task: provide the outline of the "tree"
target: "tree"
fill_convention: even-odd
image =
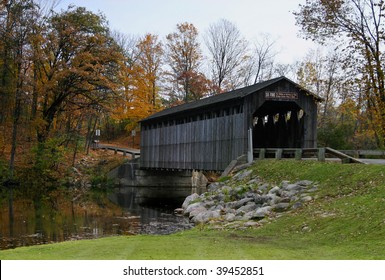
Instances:
[[[124,37],[120,37],[119,42],[120,47],[123,51],[124,55],[124,59],[122,60],[119,74],[120,88],[118,91],[117,101],[114,105],[114,109],[112,115],[113,119],[121,123],[126,123],[125,128],[127,130],[135,129],[139,120],[144,118],[159,110],[161,105],[159,96],[160,86],[160,81],[163,74],[162,70],[163,60],[163,48],[162,43],[158,41],[158,36],[150,34],[146,34],[142,39]]]
[[[319,123],[321,127],[324,122],[326,122],[330,115],[330,110],[332,110],[338,100],[343,101],[343,95],[341,92],[341,87],[346,80],[346,76],[343,73],[339,59],[339,55],[336,51],[331,51],[324,56],[319,48],[317,51],[312,50],[308,53],[303,62],[301,62],[297,73],[299,84],[307,88],[322,98],[323,100],[319,107],[319,116],[320,114]]]
[[[31,54],[30,49],[31,32],[35,25],[38,8],[32,0],[25,0],[13,1],[3,1],[0,7],[1,16],[0,19],[2,27],[0,33],[2,43],[1,46],[1,55],[2,67],[0,77],[1,77],[0,90],[0,99],[3,106],[2,112],[11,112],[10,109],[14,111],[11,113],[12,125],[11,148],[9,168],[10,178],[12,181],[14,174],[14,167],[16,152],[17,140],[19,125],[19,121],[22,111],[23,103],[27,103],[26,100],[28,92],[27,85],[28,71],[31,64]]]
[[[120,130],[129,130],[135,127],[138,120],[136,118],[132,112],[139,104],[135,104],[138,100],[133,92],[138,87],[137,79],[142,73],[142,69],[139,68],[137,64],[139,53],[137,47],[140,39],[136,36],[131,36],[120,33],[114,33],[113,38],[117,43],[122,53],[122,58],[118,65],[120,65],[118,75],[117,74],[119,84],[117,92],[109,114],[107,114],[107,118],[111,117],[112,122],[108,121],[105,122],[107,131],[111,129],[110,123],[114,126],[115,122],[120,126]],[[142,112],[147,112],[149,108],[142,106]]]
[[[339,103],[344,103],[342,91],[348,90],[342,87],[344,81],[343,71],[341,71],[337,52],[330,52],[325,56],[319,48],[315,51],[311,49],[304,59],[299,65],[297,75],[298,83],[310,90],[317,95],[323,98],[323,102],[319,104],[318,109],[318,141],[321,146],[330,146],[337,149],[346,149],[353,148],[351,145],[355,126],[353,118],[349,118],[349,122],[346,121],[346,114],[341,110],[342,106],[336,109],[337,99]],[[349,106],[352,110],[351,115],[356,113],[353,106]],[[340,98],[337,97],[340,93]]]
[[[372,128],[375,132],[377,140],[378,146],[384,147],[385,137],[385,86],[384,63],[384,40],[385,31],[383,22],[385,5],[385,1],[365,0],[353,0],[349,1],[335,0],[328,1],[320,0],[307,0],[305,4],[300,6],[300,11],[293,13],[296,17],[297,23],[301,28],[305,36],[322,43],[326,43],[330,39],[340,42],[340,44],[345,46],[345,51],[349,60],[344,66],[359,68],[361,75],[356,77],[355,81],[366,85],[365,93],[367,104],[367,113],[372,122]]]
[[[88,11],[84,8],[69,7],[67,11],[60,14],[55,14],[49,19],[41,38],[41,44],[35,52],[37,56],[36,63],[39,94],[39,108],[41,123],[37,128],[38,140],[42,144],[47,138],[55,120],[63,112],[68,112],[105,105],[113,97],[116,86],[116,75],[121,54],[115,42],[111,37],[104,17]]]
[[[260,82],[266,80],[271,79],[274,71],[274,60],[276,53],[274,50],[274,46],[275,42],[270,40],[268,34],[262,34],[260,39],[255,42],[253,49],[251,49],[250,55],[245,56],[244,61],[240,68],[240,75],[243,79],[243,85],[246,86]]]
[[[172,94],[171,101],[178,101],[188,102],[197,98],[192,92],[192,84],[198,82],[193,80],[196,77],[204,75],[198,71],[202,60],[202,54],[198,38],[198,31],[194,25],[186,22],[186,23],[177,24],[177,31],[171,33],[166,36],[166,60],[170,69],[168,75],[171,86],[169,90]]]
[[[236,76],[238,75],[237,71],[239,66],[240,66],[246,57],[247,42],[243,39],[239,30],[234,24],[227,20],[221,19],[221,20],[210,26],[204,38],[204,40],[211,56],[211,61],[212,65],[211,69],[212,75],[212,80],[219,92],[237,87],[239,85],[234,83],[234,81],[238,80]],[[223,84],[227,84],[225,89]]]
[[[189,87],[190,91],[189,94],[191,99],[194,100],[198,100],[206,96],[210,93],[213,92],[214,87],[213,86],[211,80],[207,79],[205,75],[203,73],[192,71],[184,73],[181,77],[181,79],[185,79],[190,81],[190,85]]]
[[[160,80],[162,69],[161,69],[163,62],[163,48],[162,43],[158,41],[158,35],[146,34],[143,39],[139,42],[138,47],[139,54],[138,59],[138,63],[139,67],[143,69],[143,78],[146,85],[147,90],[147,94],[146,94],[148,101],[154,108],[153,113],[157,106],[159,106],[157,101],[159,100],[158,94],[159,88],[158,81]]]

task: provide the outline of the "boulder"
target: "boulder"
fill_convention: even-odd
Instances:
[[[298,191],[302,189],[302,186],[298,184],[289,184],[285,186],[284,185],[283,189],[290,192],[291,191]]]
[[[244,221],[248,221],[252,219],[253,219],[254,211],[251,211],[246,213],[240,212],[238,213],[237,217],[240,217],[240,220]]]
[[[188,206],[183,213],[188,214],[195,210],[200,208],[205,209],[206,209],[203,204],[202,202],[197,202],[193,203],[189,205]]]
[[[290,204],[289,203],[281,202],[283,203],[279,203],[275,205],[274,206],[274,210],[277,212],[282,212],[287,210],[290,206]]]
[[[292,190],[290,191],[282,191],[281,193],[281,197],[285,198],[289,198],[289,201],[291,197],[295,196],[298,192],[299,191]]]
[[[270,194],[274,194],[279,195],[281,191],[280,187],[276,186],[272,188],[268,193]]]
[[[254,198],[244,198],[240,200],[235,202],[233,206],[234,206],[235,209],[237,209],[241,207],[249,202],[254,201]]]
[[[261,181],[257,178],[255,178],[251,179],[251,180],[247,182],[247,185],[254,185],[259,183]]]
[[[235,176],[234,175],[232,179],[234,180],[241,181],[245,179],[252,174],[253,171],[251,170],[247,170],[245,171],[237,173]]]
[[[207,188],[208,192],[214,192],[218,190],[222,187],[222,183],[216,182],[214,183],[209,184],[209,186]]]
[[[223,205],[219,204],[217,205],[215,205],[208,209],[212,211],[218,210],[222,212],[225,212],[225,209]]]
[[[264,196],[263,196],[266,202],[264,203],[271,205],[269,206],[274,205],[280,202],[281,198],[275,194],[270,194],[270,193],[268,194]]]
[[[244,196],[246,198],[251,198],[255,199],[256,196],[260,196],[254,192],[256,191],[249,191],[245,193]]]
[[[186,197],[186,198],[183,203],[182,206],[183,209],[187,209],[187,208],[191,203],[193,201],[198,199],[199,197],[200,196],[196,193],[191,194],[190,196]]]
[[[294,209],[298,209],[303,207],[303,204],[301,202],[297,202],[293,204],[292,208]]]
[[[214,211],[204,211],[199,213],[191,219],[196,224],[205,223],[212,219],[216,219],[221,217],[219,209]]]
[[[249,203],[243,206],[238,209],[237,209],[236,213],[243,213],[241,212],[245,213],[250,212],[256,209],[257,209],[257,205],[253,202]]]
[[[298,184],[298,185],[307,187],[313,184],[313,182],[308,180],[301,180],[303,181],[299,181],[295,183]]]
[[[262,207],[255,210],[257,211],[254,211],[251,217],[251,219],[262,219],[269,215],[271,213],[272,207],[270,206],[264,206],[266,207]]]
[[[261,193],[266,193],[269,187],[269,184],[265,183],[266,184],[263,184],[259,186],[258,186],[257,190]]]
[[[226,200],[226,195],[222,193],[219,193],[213,196],[212,197],[213,200],[217,202],[224,202],[225,198]]]
[[[314,199],[310,196],[303,196],[301,199],[301,201],[306,203],[307,202],[311,201]]]
[[[265,222],[269,221],[265,218],[270,216],[273,212],[282,212],[303,207],[303,204],[314,199],[313,195],[317,188],[311,181],[304,180],[293,183],[286,181],[282,181],[280,185],[273,186],[262,182],[260,178],[253,174],[253,170],[242,170],[225,183],[221,182],[213,183],[208,186],[208,191],[200,196],[195,193],[187,197],[182,206],[185,215],[188,215],[194,224],[207,223],[224,228],[231,227],[243,228],[260,226]],[[283,214],[274,213],[274,217],[278,217]]]
[[[236,215],[233,213],[228,213],[224,216],[224,220],[228,222],[232,222],[236,220]]]
[[[256,227],[260,225],[258,222],[253,221],[249,221],[245,223],[244,226],[249,227]]]
[[[208,200],[204,202],[204,207],[208,209],[209,209],[216,206],[216,204],[214,200]]]
[[[188,213],[189,218],[191,219],[198,215],[207,211],[207,209],[203,207],[198,207],[192,210],[192,211]],[[186,216],[186,213],[185,214]]]
[[[313,187],[307,190],[307,192],[313,192],[318,191],[318,187],[317,186],[313,186]]]

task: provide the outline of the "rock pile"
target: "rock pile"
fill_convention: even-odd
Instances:
[[[250,170],[243,170],[225,182],[219,182],[213,183],[208,186],[208,191],[200,195],[195,193],[187,197],[184,202],[181,210],[184,215],[188,216],[193,223],[198,224],[211,223],[225,227],[245,227],[258,226],[264,221],[277,215],[278,213],[294,209],[301,208],[303,204],[313,200],[315,191],[317,191],[317,185],[310,181],[305,180],[292,183],[284,181],[278,186],[273,186],[264,182]]]

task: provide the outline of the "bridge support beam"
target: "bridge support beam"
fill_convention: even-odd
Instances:
[[[324,148],[319,148],[318,153],[318,161],[323,162],[325,162],[326,156],[326,149]]]

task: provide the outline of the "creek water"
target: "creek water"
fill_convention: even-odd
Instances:
[[[73,199],[49,199],[34,201],[27,199],[13,201],[13,217],[10,213],[8,201],[4,200],[0,204],[0,249],[6,249],[73,240],[91,239],[109,236],[144,234],[168,234],[193,227],[186,217],[174,215],[173,210],[181,205],[183,201],[174,201],[170,204],[160,203],[156,205],[145,205],[136,203],[134,196],[127,194],[113,194],[113,202],[102,203],[92,200],[73,201]]]

